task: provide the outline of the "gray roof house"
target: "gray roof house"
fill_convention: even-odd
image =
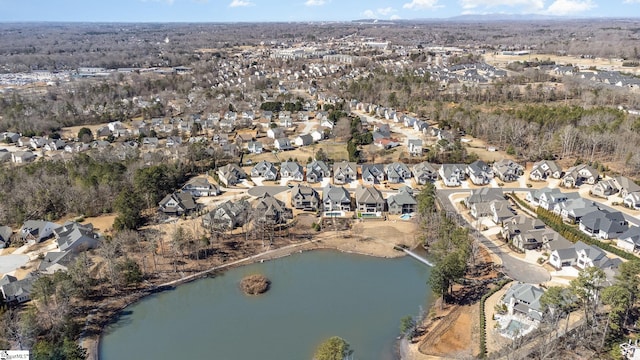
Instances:
[[[574,246],[577,255],[576,266],[581,269],[594,266],[604,270],[611,269],[616,270],[622,261],[618,258],[614,258],[612,259],[606,256],[605,252],[597,246],[591,246],[579,241]]]
[[[182,188],[182,192],[186,192],[190,193],[193,197],[208,196],[216,196],[220,194],[220,190],[215,184],[211,184],[206,177],[194,177],[187,182]]]
[[[570,188],[579,186],[584,183],[593,185],[598,181],[599,177],[599,172],[590,166],[586,164],[581,164],[568,169],[562,179],[561,184],[565,187]]]
[[[385,179],[384,165],[380,164],[366,164],[361,166],[362,172],[361,174],[363,183],[369,185],[382,183]]]
[[[536,218],[531,218],[523,215],[519,215],[511,218],[503,223],[501,234],[506,240],[510,240],[518,234],[526,232],[533,230],[537,230],[544,229],[545,227],[544,223],[540,220]]]
[[[640,191],[635,191],[637,192],[632,192],[626,195],[623,199],[623,204],[628,207],[634,209],[640,209]]]
[[[406,180],[410,179],[412,175],[410,170],[408,166],[403,163],[398,162],[394,162],[385,166],[385,170],[387,178],[390,183],[402,183]]]
[[[219,168],[217,173],[219,178],[221,182],[228,186],[236,185],[244,179],[246,179],[246,175],[244,171],[236,164],[228,164]]]
[[[563,193],[557,188],[551,188],[545,187],[545,188],[530,190],[524,198],[534,206],[539,206],[547,210],[553,210],[556,204],[566,201],[570,199],[575,199],[579,197],[579,193]]]
[[[411,188],[404,186],[400,188],[396,194],[392,195],[387,198],[388,212],[391,214],[409,214],[417,212],[417,202],[414,196]]]
[[[220,230],[231,230],[238,226],[243,226],[247,220],[249,215],[249,209],[251,209],[251,205],[246,200],[232,201],[229,200],[219,205],[213,210],[202,217],[203,226]]]
[[[572,223],[576,223],[580,221],[581,217],[593,211],[598,210],[598,208],[595,202],[580,197],[575,199],[570,199],[566,201],[558,203],[554,206],[553,211],[556,214],[560,215],[564,221]]]
[[[26,163],[35,160],[36,156],[33,152],[26,150],[28,151],[16,151],[11,153],[11,161],[14,163]]]
[[[278,175],[278,171],[274,164],[266,160],[262,160],[254,166],[251,170],[251,177],[259,177],[264,178],[264,180],[272,181],[276,180]]]
[[[510,314],[514,314],[517,313],[525,316],[532,320],[538,321],[542,320],[543,311],[540,300],[544,292],[541,288],[530,284],[522,283],[515,283],[506,292],[501,302],[506,305]]]
[[[16,280],[16,278],[11,276],[6,276],[1,280],[4,284],[0,286],[0,290],[6,302],[10,304],[18,304],[26,302],[30,300],[30,295],[34,278],[30,277],[20,280]]]
[[[27,220],[23,225],[20,230],[20,235],[22,239],[26,241],[30,244],[38,243],[52,235],[55,228],[59,227],[59,225],[51,222],[39,220]]]
[[[635,226],[631,226],[628,230],[621,234],[620,235],[616,243],[616,246],[629,252],[636,252],[640,250],[640,227]]]
[[[473,204],[478,203],[487,203],[494,200],[506,200],[502,189],[496,188],[485,188],[472,189],[470,196],[466,197],[464,200],[465,205],[470,208]]]
[[[350,183],[351,182],[357,180],[357,164],[354,162],[349,162],[344,161],[340,162],[334,163],[333,168],[333,176],[334,184],[338,185]]]
[[[314,141],[313,137],[309,134],[304,134],[306,135],[301,135],[297,136],[294,140],[294,144],[297,146],[305,146],[310,145],[314,143]]]
[[[251,141],[247,143],[247,148],[250,153],[259,154],[263,152],[263,144],[259,141]]]
[[[381,212],[385,210],[385,200],[382,195],[380,191],[374,187],[366,187],[359,184],[355,191],[355,195],[356,205],[357,211],[364,213],[374,213]]]
[[[0,249],[4,248],[9,244],[11,236],[13,232],[11,228],[8,226],[0,226]]]
[[[524,166],[520,165],[509,159],[503,159],[493,163],[492,168],[494,175],[498,177],[501,181],[506,182],[512,182],[517,180],[524,172]]]
[[[256,211],[256,216],[254,220],[261,223],[270,224],[281,224],[293,218],[293,214],[291,209],[286,207],[285,203],[275,198],[266,191],[262,196],[258,198],[254,208]]]
[[[101,240],[101,236],[93,231],[93,225],[89,224],[80,224],[76,222],[68,222],[63,225],[53,230],[55,238],[56,238],[57,246],[61,251],[77,251],[75,252],[96,248]]]
[[[536,181],[540,181],[545,180],[549,177],[559,179],[562,175],[562,171],[561,167],[557,165],[554,161],[548,160],[543,160],[533,164],[533,166],[529,176],[530,180]]]
[[[331,177],[331,171],[328,165],[324,161],[318,160],[314,160],[306,165],[306,178],[307,182],[312,183],[317,183],[322,181],[323,179]]]
[[[595,210],[581,217],[579,221],[579,229],[590,236],[594,236],[600,239],[612,239],[617,238],[626,231],[628,230],[628,223],[621,212],[617,211],[609,211],[604,209],[602,210]]]
[[[280,174],[281,178],[288,178],[295,181],[303,181],[304,177],[304,171],[302,166],[298,163],[294,161],[287,161],[280,164]]]
[[[422,162],[417,164],[412,167],[412,173],[416,183],[419,185],[424,185],[428,182],[433,182],[437,180],[438,175],[438,171],[436,167],[432,164],[428,162]]]
[[[67,271],[69,266],[74,262],[78,255],[78,253],[74,251],[59,251],[57,252],[47,252],[44,258],[41,262],[38,267],[38,272],[48,274],[52,274],[58,271]]]
[[[422,155],[423,151],[423,143],[422,139],[409,139],[408,142],[408,151],[411,156],[417,156]]]
[[[640,192],[640,185],[636,184],[633,180],[627,177],[621,176],[617,177],[613,178],[614,185],[618,190],[620,197],[625,198],[629,194],[635,192]]]
[[[281,138],[278,138],[274,140],[274,147],[275,149],[283,151],[292,150],[293,148],[289,139],[285,137]]]
[[[464,181],[465,177],[465,173],[466,165],[462,164],[442,164],[438,172],[446,187],[451,187],[460,186],[462,181]]]
[[[493,177],[493,172],[491,167],[482,160],[477,160],[467,166],[465,170],[473,184],[478,185],[485,185],[489,183]]]
[[[159,203],[159,208],[163,213],[167,214],[180,216],[184,214],[188,214],[193,211],[197,210],[198,206],[194,200],[193,196],[187,192],[176,192],[166,195]]]
[[[619,176],[614,178],[600,181],[591,188],[590,193],[595,196],[606,198],[606,197],[619,193],[620,197],[624,198],[631,193],[640,191],[640,185],[636,184],[632,179],[623,176]]]
[[[291,204],[294,208],[299,209],[315,211],[319,209],[320,202],[320,198],[318,192],[313,188],[304,185],[296,184],[291,190]]]
[[[351,199],[350,194],[344,187],[340,186],[336,186],[329,184],[322,189],[323,208],[324,211],[351,211]]]

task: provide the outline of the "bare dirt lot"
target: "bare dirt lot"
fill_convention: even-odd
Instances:
[[[591,67],[594,67],[601,70],[630,72],[631,73],[640,74],[640,68],[622,67],[623,59],[583,58],[572,56],[562,56],[550,54],[509,55],[504,55],[500,54],[496,55],[491,54],[484,57],[486,62],[494,66],[503,67],[512,62],[519,61],[551,60],[558,64],[571,64],[582,69],[587,69]]]

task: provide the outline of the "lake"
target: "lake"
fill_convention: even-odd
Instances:
[[[328,337],[336,335],[345,339],[354,351],[354,359],[367,360],[392,360],[395,340],[399,332],[400,319],[407,315],[417,315],[422,307],[426,312],[432,300],[427,284],[430,268],[409,257],[386,259],[323,250],[298,253],[279,259],[232,269],[214,278],[207,278],[179,286],[174,290],[150,296],[127,308],[117,322],[106,329],[100,344],[100,356],[101,360],[124,359],[173,359],[262,360],[311,359],[316,346]],[[271,289],[263,295],[252,297],[244,296],[238,285],[243,276],[261,272],[272,281]]]

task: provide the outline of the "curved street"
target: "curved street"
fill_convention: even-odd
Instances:
[[[472,226],[468,222],[463,216],[458,213],[449,199],[450,194],[461,192],[460,189],[446,190],[436,189],[436,196],[446,212],[456,219],[459,224],[469,229],[472,236],[489,250],[495,254],[501,259],[503,266],[503,272],[509,277],[517,281],[533,284],[538,284],[543,283],[551,279],[549,272],[540,266],[535,265],[516,258],[505,252],[502,248],[491,241],[484,235]]]

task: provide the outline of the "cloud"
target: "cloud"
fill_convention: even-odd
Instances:
[[[379,8],[375,10],[369,9],[365,10],[362,14],[365,18],[377,18],[386,17],[397,12],[398,10],[391,7],[388,7],[384,8]],[[391,18],[398,17],[397,15],[392,15]]]
[[[399,20],[402,18],[398,15],[395,14],[391,16],[390,19],[391,20]]]
[[[364,17],[369,19],[374,18],[376,17],[375,12],[372,10],[368,9],[363,12]]]
[[[246,7],[255,5],[255,4],[249,1],[243,0],[232,0],[232,1],[228,6],[232,8],[239,7]]]
[[[464,10],[465,9],[474,9],[482,7],[485,8],[490,8],[503,6],[518,7],[522,7],[524,11],[535,12],[540,11],[544,9],[544,0],[461,0],[460,2]]]
[[[438,0],[412,0],[411,2],[403,4],[403,8],[408,9],[433,9],[438,8],[443,6],[439,5],[438,4]]]
[[[598,6],[591,0],[556,0],[549,6],[545,13],[552,15],[569,15],[578,13],[590,10]]]
[[[306,6],[321,6],[326,4],[328,2],[325,0],[307,0],[305,3]]]

